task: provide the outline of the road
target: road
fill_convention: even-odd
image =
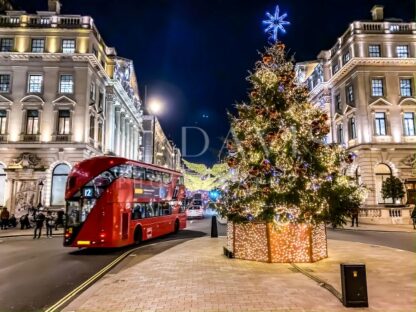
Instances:
[[[1,239],[0,248],[0,311],[31,311],[43,309],[53,304],[119,256],[132,248],[98,250],[83,250],[66,248],[62,248],[62,237],[47,239],[33,240],[29,237]],[[110,274],[125,269],[187,240],[211,234],[211,219],[207,218],[203,220],[194,220],[188,221],[187,229],[176,234],[153,240],[143,243],[142,248],[136,251],[113,269]],[[328,229],[328,238],[332,239],[354,241],[397,248],[416,252],[416,233],[403,233],[333,230]],[[226,227],[219,224],[218,230],[220,236],[226,235]]]

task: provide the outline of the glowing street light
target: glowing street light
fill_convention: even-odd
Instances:
[[[148,100],[147,107],[150,113],[154,115],[156,115],[162,111],[163,110],[164,102],[159,98],[152,98]]]

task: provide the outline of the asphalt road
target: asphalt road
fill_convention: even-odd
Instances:
[[[62,236],[50,239],[44,238],[34,240],[30,237],[0,238],[0,311],[36,311],[45,309],[56,302],[123,253],[134,247],[100,250],[91,250],[62,247]],[[189,221],[188,228],[175,235],[170,235],[142,243],[142,248],[116,266],[113,270],[122,270],[187,240],[209,234],[211,229],[211,218],[206,219]],[[219,235],[225,235],[225,226],[219,225]]]
[[[81,250],[62,247],[62,236],[51,239],[44,238],[37,240],[27,237],[0,239],[0,311],[38,311],[44,309],[53,304],[119,256],[134,247],[117,249],[95,250]],[[125,269],[187,240],[211,234],[211,218],[207,217],[203,220],[190,220],[186,230],[182,231],[175,235],[170,235],[143,243],[142,248],[134,252],[108,273],[113,273]],[[405,233],[362,231],[334,230],[328,229],[328,239],[353,241],[377,245],[381,245],[416,252],[416,233]],[[226,226],[218,224],[218,235],[226,235]]]

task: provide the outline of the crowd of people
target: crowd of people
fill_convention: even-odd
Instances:
[[[59,226],[64,227],[64,218],[65,214],[63,210],[60,210],[56,212],[53,212],[49,210],[45,210],[40,204],[37,208],[33,207],[29,208],[28,212],[20,217],[18,222],[14,214],[10,214],[7,208],[2,206],[0,216],[0,226],[1,230],[6,230],[12,228],[17,228],[19,222],[21,230],[27,229],[34,228],[34,239],[37,238],[39,239],[42,234],[42,230],[45,225],[46,229],[46,237],[51,238],[53,234],[53,229],[57,230]]]

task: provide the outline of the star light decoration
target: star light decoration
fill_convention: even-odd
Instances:
[[[267,25],[265,32],[270,34],[270,40],[277,42],[278,40],[278,34],[280,30],[282,33],[286,33],[286,31],[284,27],[286,25],[290,25],[290,23],[291,22],[283,20],[287,17],[287,13],[280,15],[280,10],[278,5],[277,4],[275,11],[274,15],[273,15],[268,12],[266,12],[266,17],[267,15],[268,19],[263,21],[263,25]]]

